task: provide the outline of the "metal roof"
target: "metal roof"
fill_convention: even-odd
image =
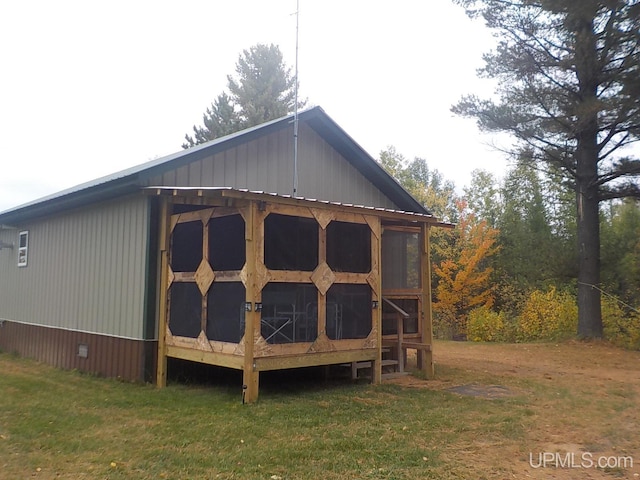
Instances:
[[[238,189],[230,187],[181,187],[159,186],[150,186],[143,189],[148,193],[158,195],[212,197],[227,197],[257,200],[273,199],[277,202],[295,201],[311,207],[316,206],[333,206],[346,208],[357,211],[362,214],[369,214],[419,223],[427,223],[447,228],[454,228],[454,224],[439,221],[434,215],[386,208],[352,204],[340,202],[322,200],[297,196],[245,189]]]
[[[59,212],[68,209],[137,192],[149,178],[212,155],[218,152],[252,140],[285,127],[293,121],[293,115],[284,117],[219,138],[206,143],[111,174],[9,209],[0,213],[0,223],[9,224]],[[298,114],[299,121],[305,122],[333,147],[371,182],[404,211],[430,215],[429,211],[416,200],[392,177],[356,142],[319,107],[313,107]]]

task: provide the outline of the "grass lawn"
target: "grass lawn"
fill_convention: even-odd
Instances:
[[[606,347],[577,344],[520,346],[441,342],[436,345],[437,379],[429,382],[413,377],[377,386],[346,380],[324,381],[318,378],[287,380],[281,375],[263,375],[259,403],[242,406],[238,378],[226,383],[222,377],[207,384],[172,384],[162,391],[150,385],[131,384],[56,369],[4,353],[0,355],[0,478],[5,479],[287,479],[550,478],[635,478],[640,469],[640,436],[639,421],[640,354]],[[633,457],[637,464],[604,468],[532,468],[531,457],[537,462],[539,452],[589,452],[594,457]],[[454,394],[449,388],[468,384],[477,387],[501,385],[509,394],[489,397]],[[580,368],[590,347],[600,357],[613,351],[610,363]],[[548,368],[536,361],[543,354]]]

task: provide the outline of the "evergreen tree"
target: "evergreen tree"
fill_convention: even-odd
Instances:
[[[283,60],[283,56],[279,48],[273,44],[269,45],[258,44],[243,52],[236,65],[237,78],[228,75],[228,87],[231,94],[232,102],[237,105],[242,127],[246,128],[264,123],[270,120],[282,117],[294,111],[295,105],[295,83],[296,79],[291,77],[291,69],[286,67]]]
[[[237,79],[230,75],[227,77],[229,93],[221,93],[203,115],[203,126],[193,126],[194,136],[186,134],[182,148],[188,148],[240,130],[288,115],[295,110],[295,78],[291,77],[290,68],[286,67],[279,46],[258,44],[243,52],[239,57],[236,67]],[[299,107],[304,106],[304,102],[298,102]]]
[[[417,157],[410,161],[396,151],[395,147],[391,146],[380,153],[379,164],[392,176],[413,196],[432,213],[441,220],[455,223],[457,215],[455,185],[452,181],[448,180],[436,169],[430,170],[425,159]]]
[[[489,225],[495,229],[502,210],[502,205],[499,188],[498,181],[492,173],[484,170],[477,169],[471,172],[471,180],[469,186],[463,187],[464,198],[467,202],[469,209],[475,214],[478,219],[486,220]]]
[[[536,288],[545,289],[548,283],[554,283],[555,277],[556,256],[554,249],[554,242],[548,218],[540,179],[536,171],[526,163],[521,163],[512,169],[505,178],[502,190],[503,204],[503,211],[498,221],[500,253],[497,259],[497,269],[516,290],[523,293]]]
[[[223,92],[216,99],[203,115],[203,127],[193,125],[194,137],[185,134],[186,142],[181,145],[185,149],[232,133],[240,130],[240,118],[233,105],[229,96]]]
[[[498,80],[497,100],[482,100],[474,96],[466,96],[453,108],[454,112],[476,118],[482,129],[511,132],[518,141],[519,150],[531,150],[530,160],[540,166],[546,165],[563,174],[563,180],[571,185],[575,193],[577,218],[579,336],[584,337],[602,337],[600,292],[600,260],[599,204],[603,200],[628,197],[640,197],[640,160],[624,156],[624,147],[640,139],[640,2],[636,0],[456,0],[472,17],[483,16],[487,26],[501,34],[496,51],[484,55],[485,65],[480,74]]]
[[[609,294],[613,295],[627,303],[636,306],[640,306],[640,202],[628,198],[623,202],[610,205],[610,210],[603,215],[602,230],[602,247],[603,283]]]

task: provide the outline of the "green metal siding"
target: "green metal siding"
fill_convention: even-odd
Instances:
[[[0,251],[0,318],[25,323],[134,339],[144,339],[144,308],[149,217],[148,198],[137,195],[84,208],[17,226],[18,230],[4,230],[0,232],[3,240],[17,242],[18,231],[29,230],[28,267],[17,268],[17,249]]]
[[[293,127],[291,126],[252,140],[248,142],[151,178],[145,185],[152,186],[207,187],[229,187],[289,195],[293,192]],[[368,180],[347,160],[309,126],[301,123],[299,133],[298,174],[299,182],[297,195],[309,198],[385,208],[398,208],[395,204]]]

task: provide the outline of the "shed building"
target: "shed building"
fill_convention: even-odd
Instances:
[[[260,371],[318,365],[351,364],[355,375],[361,366],[370,367],[372,380],[379,383],[384,365],[393,364],[402,371],[406,348],[417,349],[420,365],[429,376],[433,371],[429,255],[429,232],[433,226],[445,226],[416,201],[318,106],[299,113],[298,156],[294,167],[293,117],[286,117],[158,159],[0,213],[0,348],[63,368],[72,368],[130,380],[154,380],[161,386],[166,383],[166,358],[177,358],[243,370],[245,401],[257,400]],[[294,170],[298,175],[296,195],[292,191]]]

